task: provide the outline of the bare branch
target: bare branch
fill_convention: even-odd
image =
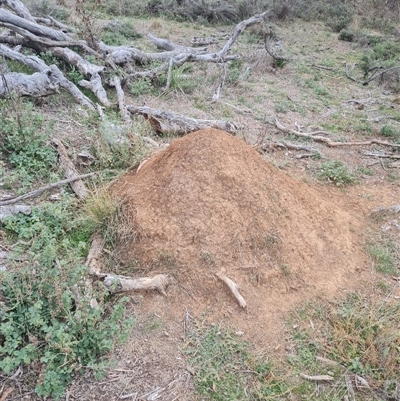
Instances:
[[[369,141],[355,142],[335,142],[328,138],[321,136],[322,133],[327,134],[323,131],[319,131],[308,133],[301,132],[301,131],[288,128],[282,125],[275,116],[273,123],[277,129],[285,133],[293,135],[298,137],[309,138],[316,142],[323,143],[330,147],[360,146],[367,146],[375,144],[385,146],[396,148],[400,148],[400,144],[396,144],[374,139]]]
[[[13,204],[23,200],[41,195],[43,192],[62,186],[70,183],[75,181],[90,177],[96,174],[95,172],[82,175],[73,177],[54,183],[48,185],[20,196],[10,199],[4,201],[0,201],[0,206],[3,206]]]
[[[130,113],[143,115],[146,118],[157,132],[166,133],[174,133],[178,135],[184,135],[191,132],[206,128],[217,128],[233,134],[236,134],[239,128],[235,123],[227,121],[215,120],[195,119],[179,114],[146,107],[147,106],[139,107],[130,105],[126,107]]]

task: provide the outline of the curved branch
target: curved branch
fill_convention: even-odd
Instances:
[[[323,133],[320,131],[308,133],[304,133],[297,130],[291,129],[286,127],[280,123],[276,116],[272,122],[279,131],[299,137],[309,138],[316,142],[324,143],[329,147],[334,147],[357,146],[368,146],[374,144],[396,148],[400,148],[400,144],[396,144],[388,142],[375,139],[369,141],[351,142],[335,142],[328,138],[316,134]]]

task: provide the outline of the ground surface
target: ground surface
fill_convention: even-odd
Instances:
[[[266,152],[260,151],[260,144],[269,145],[280,139],[305,144],[278,132],[268,121],[277,114],[281,122],[294,129],[295,122],[306,130],[322,128],[330,132],[333,140],[348,141],[378,137],[383,124],[399,124],[393,117],[400,107],[392,102],[394,95],[381,86],[361,86],[345,78],[344,63],[355,61],[362,50],[339,40],[321,24],[293,21],[277,27],[293,60],[281,69],[271,68],[271,60],[263,52],[263,45],[256,35],[245,34],[233,50],[243,56],[243,62],[224,87],[219,102],[212,103],[211,98],[222,72],[218,66],[193,65],[193,71],[185,72],[174,90],[156,98],[150,94],[129,97],[129,102],[184,113],[193,117],[229,119],[244,125],[238,139],[217,131],[194,133],[182,139],[152,137],[160,142],[173,142],[167,149],[151,157],[138,172],[132,170],[113,186],[113,191],[123,200],[131,220],[134,239],[120,245],[114,253],[119,262],[119,273],[130,275],[172,274],[176,280],[165,297],[154,292],[133,296],[130,309],[138,321],[127,344],[115,352],[116,365],[100,384],[89,377],[78,378],[69,388],[69,399],[90,400],[118,400],[121,395],[132,394],[128,399],[200,400],[192,391],[192,370],[181,351],[188,345],[187,332],[194,318],[210,323],[230,325],[261,352],[265,350],[281,358],[290,344],[285,329],[285,320],[290,312],[310,300],[343,298],[349,292],[369,293],[376,276],[365,246],[388,222],[373,222],[369,214],[375,207],[396,205],[400,197],[400,178],[396,163],[363,155],[361,151],[372,150],[371,146],[333,149],[311,142],[305,143],[320,151],[322,158],[296,159],[302,151],[284,150],[265,145]],[[220,46],[231,29],[220,30],[170,22],[145,20],[133,22],[142,34],[149,32],[186,45],[195,34],[217,34]],[[340,159],[357,177],[357,183],[344,188],[317,181],[322,162]],[[65,116],[56,121],[56,129],[83,149],[87,145],[80,124],[65,110]],[[238,284],[247,303],[246,311],[241,309],[226,287],[214,274],[222,269]],[[195,84],[192,93],[186,94],[181,88],[187,80]],[[398,237],[397,227],[392,224],[389,228]],[[43,107],[51,108],[51,101],[45,100]]]

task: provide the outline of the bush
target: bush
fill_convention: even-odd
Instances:
[[[355,34],[352,30],[342,29],[339,34],[338,39],[344,41],[349,42],[353,42],[355,39]]]
[[[354,176],[342,162],[338,161],[332,161],[321,164],[321,171],[318,177],[323,180],[327,180],[328,182],[336,184],[338,186],[342,186],[353,183],[355,180]]]
[[[40,114],[33,111],[32,103],[24,103],[17,101],[14,104],[3,100],[0,104],[2,117],[0,120],[0,139],[2,144],[1,149],[2,155],[9,164],[15,169],[16,179],[23,178],[25,186],[33,183],[39,175],[42,179],[48,179],[56,170],[54,166],[57,164],[57,153],[48,143],[51,124],[45,122],[44,117]]]

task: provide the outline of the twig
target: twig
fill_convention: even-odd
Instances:
[[[174,64],[174,60],[171,56],[168,66],[167,81],[166,86],[164,91],[166,91],[170,88],[172,77],[172,73]]]
[[[53,183],[25,194],[5,201],[0,201],[0,206],[10,205],[23,200],[37,196],[41,194],[46,191],[68,184],[75,181],[87,178],[96,174],[96,172],[92,172],[90,173],[73,177]]]
[[[317,131],[308,133],[300,132],[300,131],[288,128],[281,124],[276,116],[272,122],[272,124],[279,130],[285,133],[293,135],[298,137],[309,138],[316,142],[324,143],[329,147],[359,146],[367,146],[375,144],[397,148],[400,148],[400,144],[396,144],[374,139],[369,141],[355,142],[335,142],[328,138],[321,136],[323,134],[329,134],[324,131]]]
[[[362,152],[363,155],[368,156],[381,158],[385,158],[400,159],[400,155],[398,154],[389,153],[373,152]]]
[[[246,302],[242,296],[239,292],[239,286],[233,281],[224,274],[225,272],[223,268],[220,272],[216,273],[216,276],[227,285],[241,307],[244,308],[247,306]]]
[[[301,377],[310,381],[333,381],[334,379],[332,376],[328,375],[319,375],[311,376],[301,373],[300,374]]]

